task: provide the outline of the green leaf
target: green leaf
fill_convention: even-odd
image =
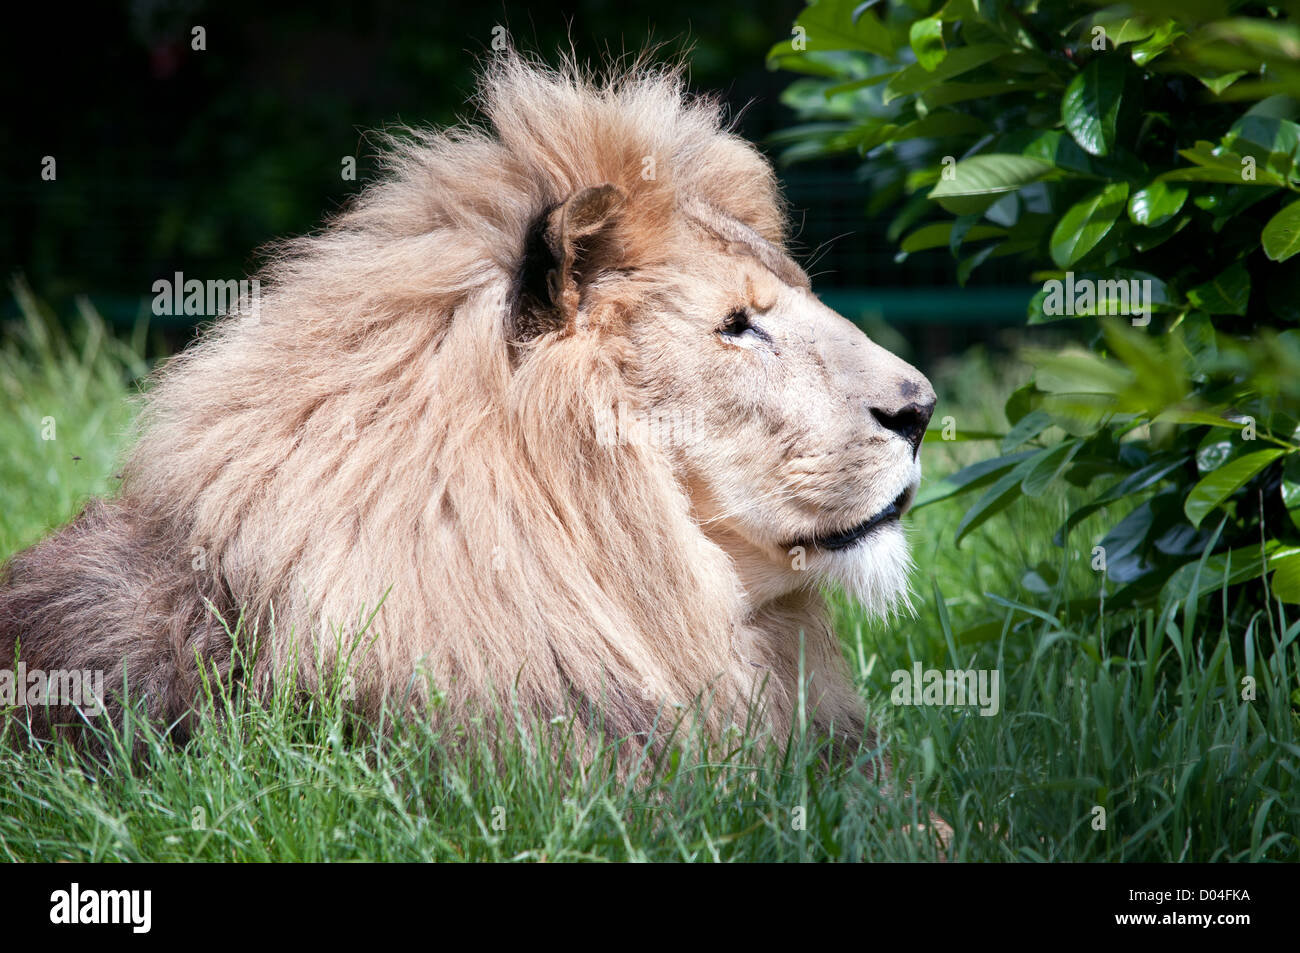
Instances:
[[[982,215],[1004,194],[1013,191],[1051,171],[1050,165],[1039,160],[1012,154],[989,154],[972,157],[954,165],[951,157],[945,157],[940,174],[940,180],[928,196],[949,212],[957,216]]]
[[[1007,623],[1000,619],[974,624],[956,635],[955,639],[958,644],[965,645],[992,641],[1000,639],[1007,627]]]
[[[1140,389],[1136,398],[1137,406],[1130,402],[1129,409],[1145,413],[1153,413],[1182,401],[1187,394],[1187,380],[1184,366],[1159,344],[1159,339],[1134,329],[1129,322],[1108,321],[1103,323],[1104,338],[1111,353],[1123,363]]]
[[[1043,410],[1036,410],[1029,413],[1016,422],[1011,428],[1003,440],[1001,449],[1004,454],[1014,451],[1028,441],[1036,437],[1052,425],[1052,417]]]
[[[970,114],[953,111],[934,111],[922,118],[905,124],[891,137],[895,142],[915,138],[936,138],[948,136],[968,136],[981,133],[987,128],[987,124],[979,118]]]
[[[1172,220],[1157,228],[1132,233],[1130,240],[1133,248],[1140,252],[1145,252],[1158,247],[1164,244],[1192,223],[1193,216],[1185,213],[1176,217]]]
[[[1293,171],[1300,146],[1300,125],[1290,119],[1261,113],[1248,112],[1235,122],[1223,139],[1223,146],[1243,156],[1249,155],[1284,179],[1289,178]]]
[[[914,94],[938,85],[952,78],[977,68],[1011,51],[1009,47],[1001,43],[988,43],[959,47],[950,51],[934,69],[927,69],[919,63],[907,67],[891,80],[884,90],[882,100],[886,104],[901,97]]]
[[[1112,8],[1098,12],[1085,20],[1081,39],[1085,40],[1096,49],[1113,49],[1123,44],[1136,42],[1150,37],[1156,31],[1157,23],[1142,17],[1128,16],[1122,8]],[[1098,45],[1097,27],[1104,29],[1105,44]]]
[[[1240,430],[1244,429],[1244,424],[1215,414],[1201,411],[1188,411],[1175,408],[1164,412],[1155,418],[1155,422],[1189,425],[1205,425]]]
[[[1119,113],[1122,104],[1125,72],[1115,59],[1099,57],[1090,62],[1070,83],[1062,100],[1061,113],[1065,126],[1079,146],[1093,156],[1108,156],[1115,146]]]
[[[889,80],[896,73],[892,72],[882,72],[860,79],[825,87],[822,93],[824,99],[829,100],[840,94],[851,92],[870,87]]]
[[[1236,585],[1259,577],[1267,570],[1269,558],[1281,548],[1281,544],[1271,539],[1263,548],[1258,543],[1205,558],[1203,568],[1198,561],[1185,564],[1172,575],[1162,588],[1161,601],[1167,603],[1185,601],[1190,595],[1193,582],[1196,578],[1199,570],[1198,595],[1203,598],[1220,590],[1225,585]]]
[[[1127,561],[1127,557],[1136,556],[1138,550],[1147,539],[1156,523],[1157,513],[1153,501],[1149,500],[1138,505],[1107,532],[1098,545],[1105,550],[1108,565],[1107,574],[1127,582],[1141,573],[1120,569],[1118,564]]]
[[[1300,251],[1300,199],[1287,205],[1273,216],[1264,227],[1260,237],[1267,258],[1277,262],[1285,261]]]
[[[867,123],[848,137],[847,141],[857,150],[858,154],[864,156],[878,145],[893,138],[899,128],[891,123]]]
[[[1051,236],[1050,247],[1052,258],[1059,267],[1066,268],[1080,260],[1106,236],[1125,209],[1129,186],[1127,182],[1115,182],[1095,191],[1069,209],[1061,219]]]
[[[1300,118],[1300,103],[1290,97],[1282,95],[1275,95],[1262,100],[1246,111],[1245,116],[1250,117],[1269,117],[1294,121]]]
[[[1248,50],[1253,59],[1262,57],[1293,61],[1300,49],[1300,27],[1280,19],[1239,16],[1235,18],[1222,20],[1214,24],[1212,33],[1215,38]],[[1222,17],[1233,4],[1225,4],[1219,7],[1223,12],[1216,15]],[[1283,8],[1287,9],[1289,5],[1283,4]]]
[[[1041,90],[1041,83],[1030,80],[1020,80],[1008,78],[986,82],[955,82],[938,85],[926,90],[919,98],[925,108],[933,110],[945,106],[974,99],[989,98],[1015,92]]]
[[[1187,187],[1171,186],[1158,178],[1145,188],[1133,193],[1129,200],[1128,215],[1133,223],[1153,228],[1161,226],[1173,218],[1182,208],[1189,193]]]
[[[900,245],[901,250],[910,253],[941,247],[949,246],[954,223],[944,222],[928,224],[911,233],[903,239]],[[972,242],[1006,235],[1006,229],[989,225],[974,225],[962,236],[963,240]]]
[[[966,467],[934,483],[923,486],[915,499],[914,509],[963,493],[971,491],[994,481],[998,476],[1040,451],[1027,451],[1022,453],[981,461]]]
[[[1051,164],[1039,159],[1008,153],[994,153],[974,156],[951,165],[941,175],[940,180],[929,194],[930,199],[953,196],[992,195],[1014,191],[1041,178],[1053,170]]]
[[[1133,17],[1126,17],[1114,24],[1106,24],[1106,30],[1107,36],[1115,46],[1131,43],[1146,39],[1156,32],[1157,24]]]
[[[1036,461],[1050,453],[1047,448],[1036,452],[1016,465],[995,482],[964,515],[957,528],[955,536],[955,544],[959,545],[963,538],[994,515],[1008,507],[1022,493],[1020,484],[1033,469]]]
[[[1165,52],[1176,39],[1184,34],[1184,30],[1172,20],[1166,20],[1157,26],[1153,36],[1130,48],[1130,57],[1136,65],[1143,66]]]
[[[1187,293],[1187,300],[1198,308],[1211,314],[1221,314],[1244,315],[1248,304],[1251,287],[1251,277],[1244,264],[1239,260],[1209,281],[1190,289]]]
[[[1081,393],[1057,393],[1044,395],[1041,406],[1052,415],[1054,424],[1072,436],[1082,437],[1094,435],[1116,411],[1117,401],[1115,397],[1103,394]]]
[[[1195,164],[1196,168],[1175,170],[1159,176],[1162,181],[1200,181],[1239,185],[1283,187],[1286,183],[1284,179],[1266,165],[1261,167],[1253,157],[1247,157],[1200,139],[1192,149],[1179,150],[1179,155]]]
[[[1240,169],[1206,166],[1197,166],[1177,169],[1163,174],[1159,177],[1162,182],[1197,182],[1238,185],[1280,186],[1280,182],[1243,179]]]
[[[768,68],[785,67],[787,58],[805,58],[801,54],[837,50],[854,50],[870,52],[891,59],[895,52],[895,44],[888,30],[873,11],[867,10],[855,19],[854,12],[861,5],[860,0],[819,0],[801,12],[795,22],[795,28],[802,28],[802,33],[793,30],[790,37],[775,44],[768,53]]]
[[[944,59],[947,52],[943,38],[943,22],[935,16],[915,21],[911,26],[909,33],[910,44],[921,66],[928,71],[934,71]]]
[[[1002,250],[1000,244],[994,244],[983,247],[959,262],[956,276],[959,285],[965,286],[973,270],[981,265],[984,261],[995,253]]]
[[[1048,394],[1088,394],[1115,395],[1125,390],[1131,384],[1132,376],[1122,365],[1097,353],[1074,347],[1069,347],[1052,350],[1025,347],[1022,352],[1024,358],[1032,364],[1035,370],[1034,380],[1037,388]]]
[[[1197,64],[1188,65],[1184,64],[1184,69],[1196,78],[1212,92],[1217,96],[1247,73],[1243,70],[1238,70],[1227,72],[1222,72],[1206,68]]]
[[[813,122],[796,125],[779,131],[773,134],[770,141],[776,144],[783,144],[787,142],[801,142],[809,139],[822,140],[846,136],[854,128],[852,123],[841,121],[833,122]]]
[[[1083,441],[1077,439],[1059,444],[1051,449],[1048,454],[1038,460],[1022,482],[1021,488],[1026,496],[1035,497],[1041,496],[1052,483],[1064,472],[1083,445]]]
[[[791,47],[791,41],[783,40],[774,45],[768,52],[766,65],[769,70],[784,70],[824,79],[843,79],[845,75],[843,63],[829,62],[823,57],[815,54],[811,55],[805,52],[794,52]]]
[[[1271,589],[1273,597],[1288,603],[1300,603],[1300,553],[1291,553],[1269,564],[1275,569],[1271,581]]]
[[[1022,385],[1010,394],[1004,406],[1004,413],[1009,423],[1014,424],[1035,408],[1037,389],[1032,381]]]
[[[1199,526],[1204,518],[1237,490],[1270,464],[1282,456],[1286,451],[1279,449],[1270,449],[1247,454],[1213,471],[1201,480],[1191,489],[1184,503],[1184,512],[1193,526]]]
[[[1185,458],[1177,457],[1173,459],[1158,459],[1131,473],[1104,491],[1089,503],[1084,504],[1070,515],[1057,532],[1055,540],[1057,545],[1061,545],[1060,541],[1068,531],[1092,514],[1110,503],[1132,496],[1156,485],[1169,475],[1185,466]]]

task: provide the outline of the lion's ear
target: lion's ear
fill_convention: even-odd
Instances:
[[[582,189],[540,215],[529,230],[520,273],[520,292],[515,324],[515,336],[522,340],[571,324],[576,317],[581,298],[581,288],[602,269],[613,265],[612,229],[626,200],[626,194],[611,183]]]

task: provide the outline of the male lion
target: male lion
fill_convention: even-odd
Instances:
[[[441,695],[428,717],[460,724],[505,692],[540,718],[576,712],[614,737],[644,736],[671,705],[697,706],[712,731],[756,703],[778,739],[790,728],[804,668],[807,712],[815,727],[858,742],[865,720],[817,586],[835,579],[871,608],[886,612],[904,592],[909,561],[900,519],[918,486],[920,443],[936,398],[927,379],[818,301],[803,270],[782,249],[786,218],[771,167],[754,148],[722,127],[716,102],[685,96],[678,70],[637,67],[597,81],[572,64],[553,72],[510,53],[487,65],[478,96],[491,128],[417,132],[392,142],[385,175],[321,233],[286,244],[269,267],[256,316],[229,315],[161,370],[147,395],[118,498],[91,502],[72,524],[9,562],[0,591],[0,662],[19,656],[29,670],[100,670],[182,738],[190,730],[204,672],[241,677],[264,691],[290,673],[307,689],[337,675],[355,633],[366,631],[352,665],[356,707],[372,716],[385,701],[424,700],[431,684]],[[59,709],[27,712],[35,731],[50,732]]]

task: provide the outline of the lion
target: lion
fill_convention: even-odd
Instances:
[[[599,76],[569,60],[556,69],[508,52],[484,64],[476,97],[487,125],[389,134],[382,175],[320,232],[277,246],[264,272],[256,311],[224,316],[158,371],[145,395],[118,496],[90,502],[71,524],[8,562],[0,589],[0,651],[36,670],[99,670],[182,741],[192,732],[205,677],[237,676],[266,691],[286,677],[311,690],[350,664],[352,704],[369,717],[392,701],[415,705],[440,724],[463,724],[505,692],[539,718],[583,716],[611,737],[647,738],[665,710],[692,710],[715,732],[756,704],[773,737],[786,737],[801,704],[816,729],[859,743],[872,736],[828,614],[823,588],[839,583],[873,612],[888,613],[905,601],[910,560],[901,522],[920,480],[919,449],[936,399],[928,379],[820,302],[786,247],[786,210],[770,162],[727,127],[716,99],[686,93],[681,66],[634,65]],[[25,713],[35,732],[49,732],[57,708]],[[107,699],[109,717],[121,717],[127,697]]]

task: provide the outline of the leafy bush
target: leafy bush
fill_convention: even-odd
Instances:
[[[1232,585],[1235,611],[1251,611],[1275,598],[1300,602],[1300,334],[1300,167],[1300,30],[1277,7],[1206,0],[1146,2],[1101,8],[1085,3],[818,0],[800,15],[789,38],[772,47],[768,65],[803,73],[783,98],[806,122],[779,135],[785,162],[856,152],[873,191],[867,213],[897,212],[888,230],[903,256],[940,250],[954,256],[960,283],[989,259],[1009,256],[1026,264],[1025,282],[1041,286],[1029,308],[1028,323],[1066,322],[1082,345],[1025,353],[1035,373],[1008,401],[1000,454],[925,489],[920,504],[964,493],[973,501],[955,530],[957,540],[1022,497],[1037,497],[1064,483],[1087,489],[1089,502],[1059,525],[1055,541],[1106,574],[1106,609],[1147,607]],[[1093,512],[1120,502],[1134,506],[1097,541],[1070,543],[1069,530]],[[984,439],[941,409],[928,439]],[[1042,564],[1028,571],[1025,585],[1048,591],[1058,568]]]

